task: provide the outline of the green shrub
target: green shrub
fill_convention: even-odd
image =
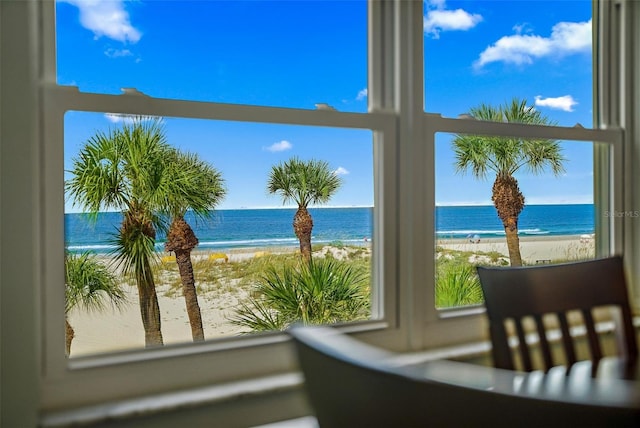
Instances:
[[[294,323],[301,322],[305,324],[329,324],[368,318],[370,311],[370,303],[369,276],[365,270],[355,265],[331,259],[312,259],[311,262],[298,261],[269,266],[258,280],[256,288],[248,303],[244,303],[230,320],[233,324],[243,327],[247,327],[253,331],[282,330]]]
[[[444,308],[480,304],[483,302],[483,295],[478,277],[475,270],[475,267],[469,264],[440,262],[438,265],[436,276],[436,307]]]

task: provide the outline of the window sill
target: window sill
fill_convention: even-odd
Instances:
[[[303,385],[303,376],[298,373],[288,373],[196,389],[148,396],[130,400],[108,403],[60,412],[52,412],[41,417],[40,426],[46,428],[91,425],[109,422],[123,421],[138,417],[152,416],[162,413],[182,411],[217,404],[228,403],[250,397],[255,397],[265,394],[272,394],[297,389]]]

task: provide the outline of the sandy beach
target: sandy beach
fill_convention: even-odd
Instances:
[[[79,308],[74,308],[68,315],[68,319],[75,332],[71,350],[71,356],[78,356],[142,348],[144,347],[144,334],[138,303],[138,294],[135,284],[123,284],[127,303],[118,308],[109,308],[105,310],[88,312]],[[206,339],[242,334],[242,329],[228,321],[228,317],[234,314],[234,308],[238,306],[239,302],[250,297],[247,288],[234,286],[237,280],[227,279],[218,283],[200,283],[196,277],[198,289],[198,299]],[[168,284],[180,280],[176,271],[172,274],[163,273],[156,287],[161,316],[161,328],[165,345],[192,341],[190,325],[183,296]],[[259,249],[232,250],[222,253],[194,251],[192,255],[192,262],[208,259],[213,254],[226,256],[227,260],[219,259],[218,263],[235,263],[272,254],[278,254],[296,251],[292,248]],[[172,266],[176,263],[169,254],[163,252],[160,257],[162,263]],[[106,264],[110,260],[105,256],[100,256]]]
[[[593,235],[563,235],[561,236],[528,236],[520,237],[520,248],[523,261],[528,264],[544,263],[552,261],[594,257],[595,249]],[[497,252],[509,256],[505,238],[488,238],[476,243],[466,239],[448,239],[439,240],[437,245],[444,249],[469,252]]]
[[[128,302],[120,310],[110,309],[100,312],[88,312],[78,309],[72,309],[68,318],[75,331],[71,352],[72,357],[108,352],[144,348],[144,333],[140,317],[136,287],[124,284],[123,288],[126,292]],[[234,314],[234,308],[241,302],[248,298],[250,287],[237,287],[237,279],[222,279],[209,283],[201,283],[196,279],[199,288],[198,296],[206,339],[242,334],[242,329],[229,322],[228,317]],[[569,236],[555,236],[553,237],[520,237],[521,253],[526,263],[532,264],[558,260],[593,257],[594,253],[593,237]],[[186,343],[191,342],[191,332],[182,293],[171,287],[170,283],[177,281],[177,272],[172,278],[167,277],[158,282],[157,291],[161,315],[162,331],[165,344]],[[491,239],[482,239],[477,243],[473,243],[466,239],[446,239],[438,241],[437,246],[443,249],[475,253],[480,252],[497,252],[507,257],[508,253],[505,240],[501,237]],[[254,249],[229,251],[225,253],[230,264],[270,254],[296,251],[292,247],[278,249]],[[195,252],[194,259],[208,258],[211,253]]]

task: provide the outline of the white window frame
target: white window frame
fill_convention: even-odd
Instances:
[[[625,168],[624,156],[625,146],[624,133],[619,122],[611,121],[606,125],[598,121],[598,129],[587,129],[580,127],[568,127],[484,122],[466,118],[446,118],[436,114],[425,113],[422,118],[422,139],[424,143],[423,152],[413,158],[424,159],[421,176],[412,178],[426,183],[427,192],[422,226],[416,226],[417,230],[431,230],[424,242],[415,243],[414,254],[418,251],[417,246],[425,245],[429,248],[435,248],[434,218],[435,208],[435,135],[439,133],[511,136],[526,138],[534,138],[585,142],[593,145],[594,159],[594,205],[597,211],[595,218],[596,246],[596,257],[603,257],[612,254],[621,254],[625,248],[625,225],[628,231],[628,220],[618,217],[604,217],[603,212],[621,212],[629,205],[625,198],[624,174]],[[435,309],[435,291],[429,288],[421,302],[427,301],[421,338],[422,347],[444,346],[453,338],[460,342],[477,340],[479,332],[487,333],[485,310],[483,306],[468,308]],[[593,33],[598,36],[598,54],[594,48],[594,63],[598,56],[610,64],[617,64],[619,59],[613,34],[606,35],[594,25]],[[602,97],[594,93],[594,105],[598,105],[602,112],[611,112],[620,100],[614,95],[602,101]],[[416,263],[420,272],[415,275],[433,279],[435,275],[435,257],[428,257],[423,265]],[[594,81],[605,79],[609,76],[601,70],[594,70]],[[597,10],[594,3],[594,16],[603,15],[602,10]],[[610,51],[602,48],[603,43],[614,50]],[[631,264],[632,257],[628,257],[627,265]],[[600,7],[610,7],[605,2]],[[628,255],[633,256],[628,248]],[[421,33],[419,40],[423,40]]]
[[[378,344],[397,350],[412,350],[487,338],[481,314],[456,311],[445,315],[432,305],[434,265],[426,262],[435,250],[434,220],[433,135],[438,132],[487,132],[544,135],[551,138],[606,142],[614,149],[598,149],[594,169],[596,198],[624,211],[640,210],[640,197],[636,180],[640,166],[640,58],[632,47],[640,45],[640,4],[623,0],[598,2],[594,22],[597,45],[593,54],[601,66],[596,77],[597,130],[524,128],[442,118],[423,113],[422,38],[422,2],[383,0],[369,2],[369,113],[361,114],[187,102],[128,95],[79,94],[74,88],[56,87],[53,1],[26,0],[21,2],[0,2],[0,43],[3,49],[0,71],[2,109],[0,113],[2,200],[0,223],[2,230],[0,357],[2,397],[0,412],[3,421],[19,421],[36,426],[38,415],[49,411],[245,379],[291,370],[295,362],[283,334],[270,334],[246,340],[231,339],[186,346],[168,346],[164,348],[67,362],[64,357],[63,286],[62,114],[66,108],[127,113],[150,113],[169,116],[372,129],[375,133],[374,147],[384,150],[381,157],[376,156],[376,206],[381,209],[375,228],[380,232],[376,275],[384,285],[384,320],[345,327]],[[627,218],[612,225],[605,251],[624,251],[635,298],[638,304],[640,231],[637,219]],[[175,369],[189,367],[187,374]]]
[[[123,394],[131,397],[159,392],[179,386],[211,384],[258,375],[289,372],[295,368],[295,360],[286,342],[287,336],[283,333],[268,333],[253,337],[232,337],[194,344],[168,345],[158,348],[67,359],[64,355],[64,245],[64,176],[64,113],[74,111],[213,120],[371,130],[373,134],[374,168],[374,218],[372,272],[373,291],[372,320],[344,325],[348,331],[365,331],[372,341],[398,329],[395,272],[395,259],[383,255],[395,253],[396,243],[393,227],[397,222],[394,202],[389,202],[395,195],[396,120],[394,114],[382,111],[362,113],[241,105],[154,98],[130,89],[119,95],[111,95],[80,92],[76,87],[57,85],[55,66],[55,2],[40,3],[45,43],[43,49],[43,81],[41,85],[43,130],[46,140],[43,149],[43,211],[47,213],[43,218],[42,236],[44,284],[43,314],[44,352],[42,388],[44,409],[62,408],[73,405],[87,405],[101,402]],[[127,382],[133,375],[147,379],[144,383],[132,384]],[[185,373],[171,369],[177,367],[202,367]],[[88,388],[98,382],[101,388]]]
[[[381,278],[383,298],[374,298],[374,316],[382,314],[381,319],[347,326],[346,330],[367,332],[366,339],[398,349],[421,349],[480,340],[486,335],[483,308],[441,311],[435,308],[433,287],[435,268],[434,250],[435,240],[433,212],[435,207],[434,138],[437,132],[505,135],[607,143],[612,150],[594,150],[602,177],[615,172],[609,181],[596,181],[595,204],[613,210],[623,210],[622,185],[622,132],[618,129],[589,129],[493,123],[443,117],[423,112],[423,51],[422,4],[418,2],[373,5],[370,11],[370,42],[372,97],[369,112],[365,114],[305,110],[160,99],[137,94],[108,95],[83,93],[72,87],[61,87],[50,81],[43,86],[44,130],[49,142],[45,147],[45,212],[63,213],[62,180],[63,115],[68,110],[253,122],[368,129],[375,132],[375,175],[376,205],[374,240],[374,282]],[[196,366],[225,367],[219,371],[209,371],[208,383],[246,376],[246,365],[252,365],[257,373],[285,372],[295,366],[282,334],[269,334],[254,338],[231,338],[196,344],[166,346],[161,349],[135,351],[122,354],[66,359],[63,350],[62,309],[63,283],[62,235],[56,226],[61,220],[50,214],[44,226],[44,252],[53,256],[45,258],[45,314],[46,360],[44,389],[45,407],[59,407],[82,399],[90,401],[106,399],[122,385],[122,380],[143,369],[149,379],[156,373],[169,373],[169,366],[185,364]],[[614,218],[609,224],[597,223],[598,255],[620,253],[623,245],[622,220]],[[190,379],[177,372],[175,378],[164,379],[156,385],[143,384],[126,392],[135,395],[153,392],[165,385],[202,382],[201,373]],[[77,396],[69,391],[83,391],[82,387],[92,375],[101,378],[102,392],[89,395],[85,392]],[[387,57],[392,50],[397,63],[407,63],[412,66],[391,69],[377,61],[381,57]],[[45,63],[45,75],[55,77],[55,63]],[[411,254],[397,260],[389,254],[402,254],[407,247]],[[404,179],[412,183],[426,183],[425,188],[402,183]],[[399,44],[399,49],[389,49],[392,41]],[[256,364],[253,357],[259,353],[261,362]],[[393,229],[400,230],[397,244]],[[132,367],[143,362],[145,367]],[[402,277],[405,271],[411,278]]]

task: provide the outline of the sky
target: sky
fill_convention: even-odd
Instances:
[[[82,92],[121,94],[121,88],[134,88],[148,95],[163,98],[311,109],[323,102],[341,111],[367,112],[367,1],[285,1],[57,0],[57,83],[78,86]],[[592,127],[591,1],[455,1],[431,0],[424,3],[425,83],[425,111],[455,117],[482,103],[498,105],[520,97],[559,125]],[[332,206],[371,206],[373,202],[373,164],[371,131],[165,118],[164,124],[169,144],[197,153],[221,172],[228,192],[218,209],[282,207],[281,198],[267,193],[266,184],[271,167],[292,157],[324,159],[345,183],[327,205]],[[528,203],[592,203],[592,143],[563,142],[566,172],[559,178],[547,173],[535,177],[525,173],[516,175]],[[481,181],[455,172],[450,135],[436,135],[436,203],[441,205],[490,204],[491,180]],[[127,118],[113,114],[70,112],[65,116],[65,168],[70,169],[72,159],[91,135],[120,126]],[[66,209],[70,212],[80,209],[67,200]]]

